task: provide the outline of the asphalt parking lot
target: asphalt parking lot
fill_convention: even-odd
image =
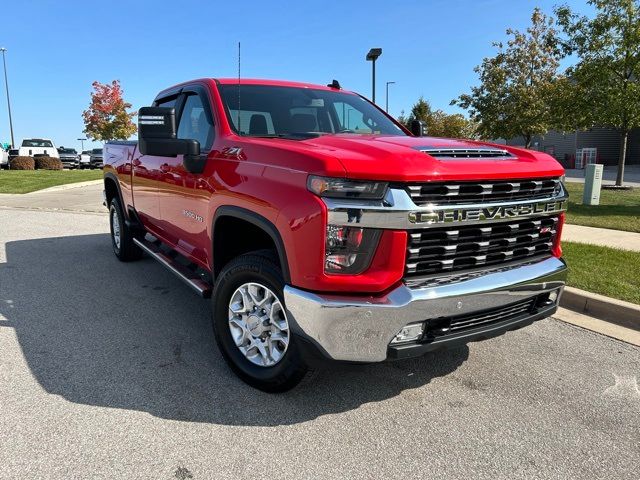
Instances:
[[[212,339],[209,305],[151,259],[125,265],[117,261],[110,249],[106,214],[0,208],[0,478],[152,478],[156,479],[263,478],[637,478],[640,461],[640,349],[550,318],[497,338],[404,362],[364,366],[340,366],[318,373],[313,380],[284,395],[268,395],[242,384],[226,367]]]

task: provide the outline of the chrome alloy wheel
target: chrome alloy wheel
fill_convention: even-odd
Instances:
[[[121,241],[120,230],[119,217],[117,212],[115,208],[111,212],[112,230],[112,234],[113,240],[115,245],[118,250],[120,249]]]
[[[280,300],[269,288],[257,283],[245,283],[235,290],[229,302],[228,317],[229,328],[234,342],[243,355],[250,361],[258,366],[269,367],[276,365],[283,357],[287,350],[290,339],[289,326],[284,308]]]

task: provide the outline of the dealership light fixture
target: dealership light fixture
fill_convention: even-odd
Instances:
[[[375,64],[377,59],[382,53],[382,48],[371,48],[369,52],[367,53],[366,57],[366,61],[372,61],[372,102],[375,103]]]

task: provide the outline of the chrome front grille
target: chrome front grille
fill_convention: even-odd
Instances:
[[[498,159],[505,159],[514,158],[514,155],[503,149],[491,148],[421,148],[420,151],[438,159],[483,159],[487,158]]]
[[[514,269],[533,264],[540,260],[533,258],[529,261],[518,261],[505,263],[498,266],[480,268],[449,273],[445,274],[420,276],[405,278],[405,284],[410,288],[426,288],[435,287],[448,284],[471,280],[485,275],[505,272]]]
[[[419,206],[424,206],[430,204],[462,204],[466,203],[473,204],[495,202],[526,200],[549,198],[559,194],[561,187],[559,178],[548,178],[546,179],[530,179],[503,181],[461,182],[441,182],[414,184],[406,186],[407,191],[414,203]]]
[[[541,258],[550,256],[557,233],[558,216],[551,216],[525,220],[519,220],[481,225],[455,225],[438,228],[429,228],[409,231],[405,275],[406,280],[422,276],[437,275],[446,275],[476,268],[530,260],[534,258]]]

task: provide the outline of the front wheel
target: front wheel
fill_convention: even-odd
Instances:
[[[308,368],[301,356],[298,344],[292,333],[283,298],[284,281],[280,269],[272,259],[268,252],[261,251],[243,255],[233,260],[221,272],[213,293],[213,326],[217,343],[225,360],[233,371],[249,385],[267,392],[284,392],[296,386],[306,375]]]

